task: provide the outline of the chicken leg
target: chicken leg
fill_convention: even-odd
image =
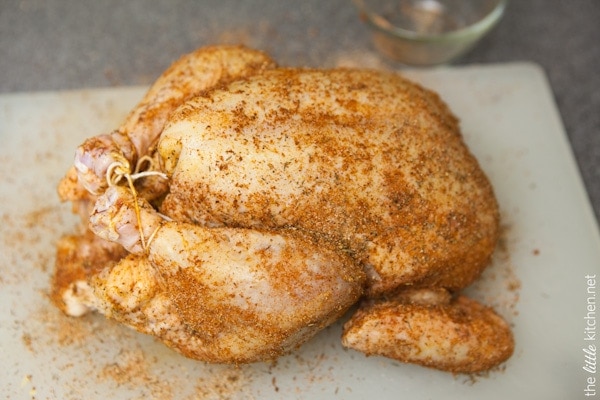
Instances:
[[[116,162],[133,172],[138,159],[149,154],[149,150],[159,136],[170,114],[180,105],[189,99],[212,87],[255,74],[274,67],[275,63],[264,53],[239,46],[215,46],[201,48],[181,58],[163,73],[152,86],[138,105],[134,108],[120,128],[109,134],[103,134],[90,138],[77,148],[73,168],[67,175],[59,187],[59,193],[64,200],[75,200],[84,195],[79,186],[94,195],[100,194],[107,186],[106,174],[110,166]]]
[[[136,209],[128,189],[119,186],[110,188],[99,198],[89,228],[100,237],[120,243],[135,256],[124,259],[107,273],[97,275],[92,282],[99,303],[94,307],[139,330],[154,334],[188,356],[210,362],[241,363],[273,359],[293,349],[336,320],[361,296],[364,280],[362,270],[351,259],[328,244],[294,230],[271,232],[234,228],[206,228],[191,224],[163,220],[146,202],[139,207],[147,238],[144,247],[137,226]],[[162,311],[138,307],[140,294],[131,287],[150,288],[145,290],[160,298],[155,303]],[[154,326],[175,319],[175,332],[157,332]],[[139,321],[153,321],[150,327]]]

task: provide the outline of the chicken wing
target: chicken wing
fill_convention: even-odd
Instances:
[[[491,309],[461,295],[451,300],[449,295],[437,293],[427,289],[421,289],[408,295],[404,294],[392,300],[376,301],[367,301],[345,324],[342,339],[344,346],[360,351],[368,355],[380,355],[404,362],[414,363],[456,373],[474,373],[484,371],[503,362],[513,353],[514,341],[510,328],[506,322]]]
[[[95,298],[89,282],[91,278],[106,268],[118,262],[128,254],[120,244],[102,239],[87,230],[79,235],[69,235],[61,238],[57,245],[56,269],[52,281],[52,288],[50,297],[55,305],[66,314],[72,316],[81,316],[95,309]]]

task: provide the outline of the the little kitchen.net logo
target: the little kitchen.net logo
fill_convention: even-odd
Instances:
[[[585,382],[586,384],[584,391],[585,396],[596,396],[597,391],[596,366],[597,353],[596,338],[596,289],[597,287],[596,274],[592,275],[585,275],[586,283],[586,313],[584,317],[585,324],[584,331],[584,335],[583,358],[584,356],[583,369],[587,374]]]

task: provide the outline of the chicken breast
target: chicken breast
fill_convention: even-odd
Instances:
[[[160,138],[158,150],[170,180],[170,191],[161,207],[161,212],[177,220],[208,226],[236,226],[261,229],[276,229],[291,226],[327,240],[352,255],[369,273],[369,293],[374,296],[407,285],[436,286],[454,289],[462,288],[475,279],[488,262],[497,238],[498,210],[490,184],[463,142],[454,117],[436,95],[392,73],[350,70],[310,70],[276,69],[248,78],[189,101],[174,113]]]

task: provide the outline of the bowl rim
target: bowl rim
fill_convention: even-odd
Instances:
[[[508,0],[499,0],[496,6],[487,14],[475,23],[459,29],[439,34],[424,34],[398,27],[391,24],[389,27],[383,27],[375,21],[377,17],[382,18],[376,13],[370,11],[363,0],[353,0],[353,1],[370,26],[379,31],[393,35],[398,38],[403,38],[421,42],[437,42],[452,41],[465,37],[472,36],[477,33],[483,34],[494,26],[501,18],[508,4]]]

